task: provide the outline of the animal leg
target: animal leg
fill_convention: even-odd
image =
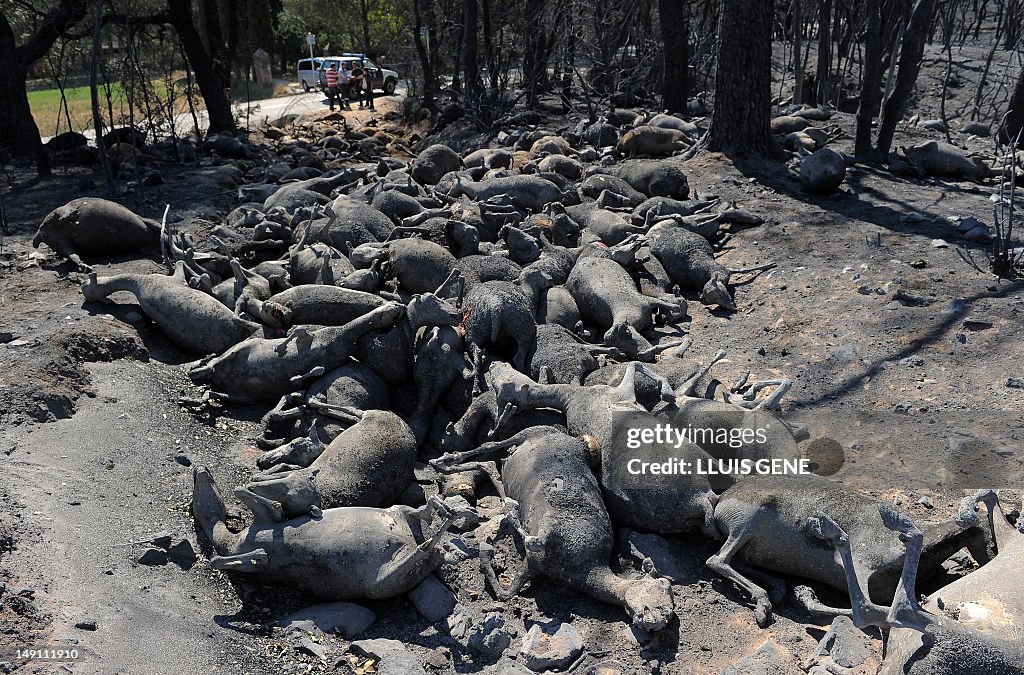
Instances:
[[[332,404],[318,397],[313,397],[308,402],[309,406],[315,409],[322,414],[347,423],[355,424],[362,420],[365,412],[354,407]]]
[[[689,379],[680,385],[675,392],[677,396],[686,397],[693,397],[697,384],[712,368],[716,363],[724,358],[727,353],[723,350],[719,350],[712,359],[707,364],[703,366]]]
[[[234,537],[226,525],[227,515],[224,501],[208,468],[204,467],[198,467],[193,474],[194,486],[191,507],[193,515],[198,526],[203,531],[219,553],[225,553],[231,550]]]
[[[456,519],[455,514],[436,497],[431,497],[426,506],[417,511],[413,515],[427,522],[435,511],[441,514],[445,519],[437,531],[402,557],[397,558],[380,568],[377,578],[377,582],[383,584],[394,578],[399,578],[409,575],[418,565],[432,554],[434,548]]]
[[[505,509],[498,528],[492,537],[480,546],[480,568],[490,589],[497,598],[505,600],[515,597],[533,574],[535,558],[543,553],[543,546],[538,538],[530,536],[524,529],[519,518],[519,503],[509,498],[504,498]],[[498,579],[493,567],[493,544],[507,534],[511,535],[516,548],[522,555],[520,565],[509,587],[504,587]]]
[[[706,565],[722,577],[732,581],[746,591],[756,603],[754,613],[758,626],[764,628],[771,622],[772,614],[772,607],[771,602],[766,591],[749,579],[740,574],[730,563],[733,557],[750,539],[756,526],[756,519],[751,518],[746,520],[738,527],[730,531],[727,539],[718,553],[712,556],[706,561]]]
[[[740,393],[742,389],[746,386],[750,376],[750,371],[743,371],[740,376],[737,380],[733,385],[729,387],[729,393]]]
[[[303,341],[307,346],[312,343],[312,337],[305,328],[300,326],[295,328],[280,344],[275,347],[275,352],[280,356],[284,356],[287,352],[288,346],[293,342],[300,346]]]
[[[653,362],[657,357],[661,353],[672,350],[685,343],[688,348],[689,344],[687,338],[676,340],[672,340],[655,345],[638,353],[637,359],[646,363]]]
[[[822,616],[831,617],[840,615],[852,617],[852,610],[843,608],[837,608],[826,605],[820,601],[814,591],[809,586],[799,585],[794,588],[794,596],[798,604],[807,612],[813,616]]]
[[[257,572],[267,565],[269,559],[268,555],[264,549],[260,548],[253,551],[241,554],[222,556],[215,556],[210,559],[211,567],[218,570],[241,572]]]
[[[259,520],[278,522],[283,522],[285,518],[283,507],[281,503],[267,498],[257,494],[244,487],[239,487],[234,490],[234,495],[253,513],[254,519]]]
[[[289,379],[291,384],[301,384],[307,380],[313,380],[322,376],[325,372],[325,368],[322,366],[316,366],[306,373],[294,376]]]
[[[887,625],[906,628],[923,632],[927,626],[936,623],[923,611],[916,598],[916,578],[924,541],[923,533],[913,524],[909,517],[896,511],[885,505],[879,505],[879,512],[886,528],[899,532],[899,537],[906,547],[904,565],[892,605],[887,617]]]
[[[269,423],[288,421],[300,418],[304,412],[304,396],[298,392],[293,392],[282,397],[277,406],[268,413],[266,417],[266,422]],[[284,407],[294,403],[293,407]]]
[[[777,409],[779,403],[785,394],[791,389],[793,382],[787,379],[781,380],[766,380],[756,382],[750,385],[746,392],[742,393],[738,402],[727,395],[727,402],[752,410],[771,409]],[[772,394],[759,401],[756,397],[757,393],[763,389],[773,386],[778,387]],[[730,388],[730,392],[737,393],[737,389]]]
[[[851,603],[851,617],[856,627],[863,628],[870,626],[885,626],[887,609],[872,603],[858,578],[857,570],[852,555],[848,536],[837,523],[824,513],[820,513],[815,517],[808,519],[806,527],[816,536],[831,543],[839,553],[846,576]]]

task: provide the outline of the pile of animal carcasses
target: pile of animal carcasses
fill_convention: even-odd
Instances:
[[[67,257],[113,253],[115,242],[160,243],[169,274],[91,276],[81,287],[87,301],[100,301],[116,291],[133,292],[142,310],[176,346],[200,359],[189,367],[190,378],[209,387],[196,405],[265,404],[257,474],[233,493],[254,513],[251,526],[233,533],[212,467],[195,471],[194,518],[215,549],[213,567],[253,575],[327,599],[385,598],[411,591],[445,560],[439,543],[478,526],[480,566],[492,594],[502,599],[530,591],[524,586],[539,575],[623,609],[622,618],[650,632],[665,628],[675,617],[669,580],[650,564],[627,574],[610,568],[618,526],[669,536],[690,531],[726,542],[706,563],[749,595],[759,625],[770,623],[773,604],[768,592],[731,564],[738,553],[747,565],[846,591],[843,551],[813,540],[806,528],[823,507],[856,546],[855,572],[877,603],[895,595],[904,552],[877,502],[829,479],[812,475],[730,477],[721,484],[696,473],[661,482],[635,481],[623,469],[618,435],[624,424],[643,426],[669,417],[677,427],[718,428],[731,434],[770,429],[742,448],[741,456],[798,459],[803,434],[771,413],[791,381],[741,383],[717,399],[698,395],[697,386],[721,355],[702,365],[685,358],[687,346],[713,336],[682,333],[690,297],[725,313],[736,309],[731,275],[767,268],[729,269],[715,260],[714,246],[723,226],[755,226],[761,219],[742,208],[694,196],[676,153],[692,144],[701,130],[679,118],[621,113],[560,135],[534,129],[504,133],[505,144],[460,155],[445,145],[429,145],[411,162],[387,157],[375,164],[339,157],[342,140],[282,143],[260,181],[238,191],[260,199],[240,204],[201,242],[98,199],[74,202],[48,215],[36,237]],[[945,522],[928,525],[922,565],[937,568],[943,556],[980,537],[979,526]],[[671,444],[672,456],[694,463],[725,457],[735,449],[713,436]],[[773,128],[801,147],[817,143],[806,115],[775,120]],[[509,535],[525,558],[510,579],[496,572],[494,558]],[[504,511],[480,524],[472,504],[484,493],[503,498]],[[636,456],[665,458],[670,446],[643,438]],[[831,611],[808,592],[797,597],[815,612]],[[1024,611],[1019,591],[1007,616]],[[102,233],[83,224],[102,220]]]

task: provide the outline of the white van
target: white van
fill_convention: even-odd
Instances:
[[[309,92],[312,88],[317,88],[319,79],[319,72],[324,59],[318,57],[311,59],[302,59],[297,62],[297,80],[305,92]]]

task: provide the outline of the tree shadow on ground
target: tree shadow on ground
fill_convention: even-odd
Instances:
[[[863,221],[894,232],[923,235],[935,238],[949,236],[952,226],[942,223],[944,216],[932,210],[923,210],[894,197],[893,193],[902,190],[929,188],[938,191],[939,196],[934,205],[942,201],[980,193],[980,187],[973,183],[968,185],[928,179],[914,181],[895,176],[880,166],[871,164],[857,164],[855,173],[848,173],[844,183],[848,188],[829,195],[815,195],[805,192],[800,185],[799,177],[784,164],[767,160],[739,159],[733,164],[740,173],[777,192],[809,206],[813,206],[842,217]],[[894,182],[897,188],[888,194],[871,186],[871,179]],[[911,213],[920,214],[921,219],[906,218]]]

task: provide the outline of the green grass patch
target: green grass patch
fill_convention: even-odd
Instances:
[[[64,89],[67,112],[65,112],[60,89],[28,91],[28,99],[33,116],[42,136],[51,136],[68,130],[68,117],[73,131],[80,131],[93,127],[90,87],[84,86]],[[99,90],[100,108],[106,125],[110,126],[109,113],[112,106],[115,125],[127,124],[129,119],[128,98],[121,83],[113,83],[110,87],[110,105],[106,87],[100,86]],[[152,84],[150,103],[154,110],[164,111],[168,91],[167,82],[155,79]],[[188,108],[184,93],[180,88],[176,88],[175,108],[177,113],[185,112]],[[145,117],[145,105],[140,95],[136,102],[135,118],[137,122]],[[196,107],[202,107],[202,99],[197,96]],[[154,93],[158,100],[153,99]]]

